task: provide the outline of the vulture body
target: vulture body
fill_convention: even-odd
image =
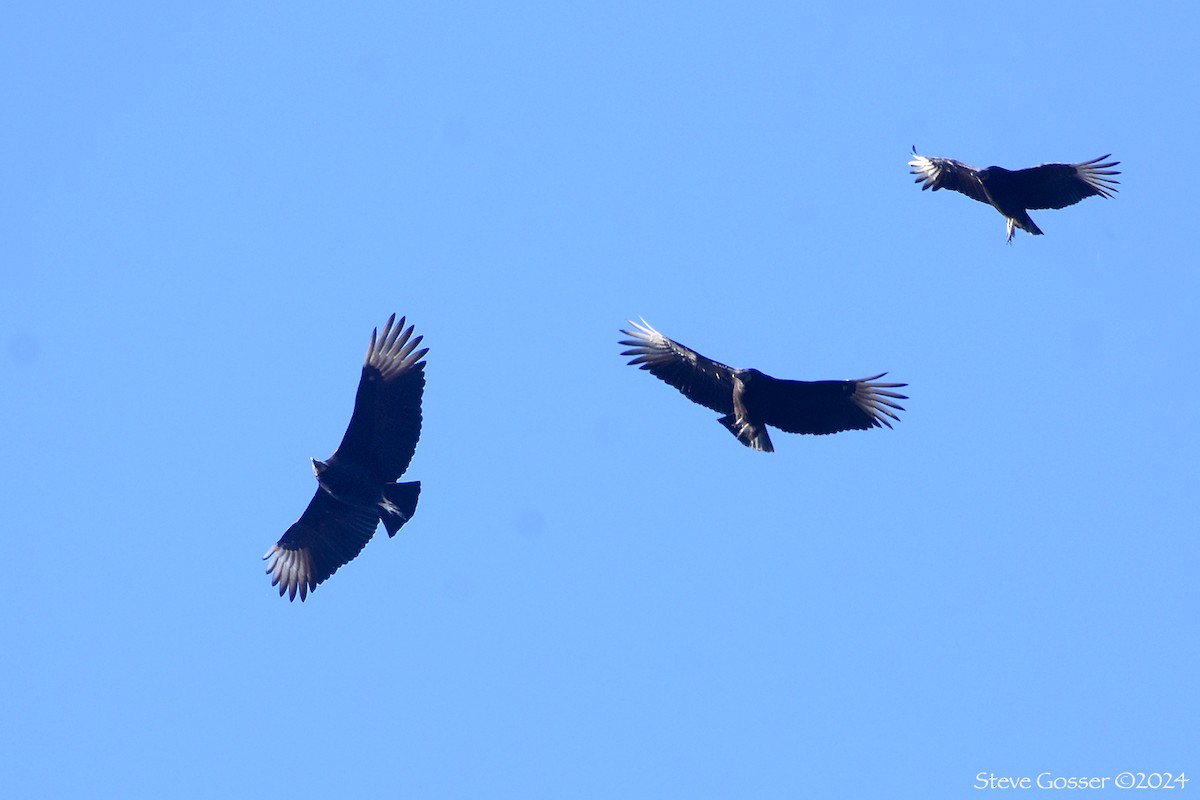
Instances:
[[[425,380],[423,359],[429,348],[417,349],[423,337],[412,337],[413,327],[404,328],[405,318],[397,322],[393,313],[380,335],[373,329],[358,387],[352,416],[340,446],[327,461],[312,460],[319,486],[305,511],[265,555],[273,584],[293,601],[298,593],[302,602],[311,591],[361,552],[382,520],[390,538],[414,515],[420,490],[420,482],[397,483],[413,457],[422,427],[421,404]]]
[[[1121,173],[1112,169],[1121,162],[1105,161],[1110,155],[1074,164],[1050,163],[1013,171],[996,166],[979,169],[952,159],[927,157],[917,154],[914,146],[913,159],[909,163],[917,183],[922,183],[922,190],[950,189],[992,206],[1007,219],[1007,239],[1010,244],[1017,227],[1033,235],[1044,234],[1027,213],[1032,209],[1060,209],[1074,204],[1090,196],[1112,197],[1119,182],[1112,177]]]
[[[876,383],[885,373],[857,380],[800,381],[775,378],[756,369],[736,369],[712,360],[661,334],[642,320],[641,324],[629,321],[633,329],[620,331],[633,338],[619,341],[630,348],[621,354],[635,357],[627,363],[648,371],[696,403],[724,415],[717,420],[743,444],[755,450],[770,452],[774,449],[766,427],[772,426],[786,432],[817,435],[892,426],[889,419],[898,420],[895,410],[905,410],[894,401],[908,398],[890,390],[908,385],[901,383]]]

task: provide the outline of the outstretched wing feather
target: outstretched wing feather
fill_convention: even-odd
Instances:
[[[298,593],[303,602],[309,592],[358,555],[373,536],[379,521],[379,514],[367,508],[351,506],[338,500],[319,487],[313,498],[299,519],[263,557],[268,560],[267,573],[272,575],[272,585],[279,585],[280,595],[288,594],[292,601]]]
[[[918,155],[913,147],[913,160],[909,162],[912,174],[917,176],[914,182],[923,184],[921,190],[931,190],[947,189],[961,193],[980,202],[992,204],[975,167],[949,158],[932,158]]]
[[[397,324],[393,314],[379,336],[373,331],[359,383],[352,417],[335,456],[356,463],[373,466],[377,476],[383,482],[395,481],[405,472],[414,454],[421,432],[422,418],[421,405],[425,380],[423,359],[429,348],[418,349],[422,336],[413,337],[413,326],[404,329],[405,319],[401,318]]]
[[[723,414],[733,414],[733,368],[710,359],[656,331],[643,319],[641,323],[630,321],[633,330],[621,329],[623,333],[633,338],[618,342],[631,348],[621,353],[627,356],[635,356],[628,364],[637,365],[678,390],[692,401]]]
[[[1112,197],[1119,182],[1112,177],[1121,171],[1110,169],[1121,162],[1105,162],[1107,155],[1090,161],[1074,164],[1050,163],[1012,172],[1009,179],[1014,192],[1026,209],[1060,209],[1074,204],[1090,196]]]
[[[841,381],[798,381],[769,378],[763,386],[756,388],[756,402],[765,422],[786,432],[806,434],[830,434],[848,430],[863,430],[891,425],[890,420],[900,419],[895,412],[905,410],[897,401],[908,397],[891,390],[907,385],[902,383],[875,383],[886,372],[865,379]]]

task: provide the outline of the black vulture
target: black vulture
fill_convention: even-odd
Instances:
[[[755,369],[735,369],[707,358],[656,331],[643,319],[641,324],[631,321],[634,330],[620,330],[631,338],[618,343],[632,347],[621,354],[636,357],[627,363],[639,366],[677,389],[692,401],[724,415],[717,420],[746,446],[756,450],[770,452],[774,450],[766,426],[770,425],[789,433],[828,434],[849,430],[862,430],[891,425],[888,418],[899,420],[894,410],[905,410],[894,401],[908,398],[890,390],[908,385],[901,383],[875,383],[884,373],[857,380],[800,381],[777,379]]]
[[[265,555],[273,584],[293,601],[298,592],[301,600],[342,566],[356,557],[372,537],[381,520],[391,538],[414,515],[420,491],[420,482],[396,483],[410,465],[421,431],[426,347],[417,351],[423,336],[412,338],[413,326],[404,329],[404,317],[396,325],[393,313],[379,336],[378,329],[373,330],[360,379],[351,420],[339,447],[327,461],[311,460],[319,485],[303,515]]]
[[[1044,234],[1027,214],[1030,209],[1060,209],[1074,204],[1090,196],[1112,197],[1119,182],[1110,176],[1121,174],[1111,168],[1119,165],[1118,161],[1105,161],[1110,155],[1075,164],[1050,163],[1013,171],[995,165],[981,170],[951,159],[923,157],[913,147],[913,160],[908,163],[917,183],[923,183],[922,190],[947,188],[992,206],[1007,218],[1007,240],[1010,244],[1017,227],[1035,236]]]

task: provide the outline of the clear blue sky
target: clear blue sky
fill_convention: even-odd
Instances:
[[[0,595],[0,793],[6,797],[751,798],[976,796],[975,775],[1115,775],[1124,770],[1200,773],[1197,350],[1196,9],[1124,4],[700,4],[698,3],[14,4],[0,13],[0,416],[5,420],[1,515],[6,577]],[[408,476],[424,485],[417,515],[394,540],[378,536],[303,605],[279,599],[260,559],[312,497],[310,457],[327,458],[344,432],[368,336],[393,311],[408,315],[429,346],[424,432]],[[776,434],[773,456],[745,450],[703,409],[621,359],[618,328],[635,316],[712,358],[790,378],[853,378],[888,370],[912,396],[897,428],[816,438]],[[1006,242],[1002,216],[958,194],[920,192],[905,167],[912,144],[926,154],[1012,167],[1114,154],[1122,163],[1120,195],[1033,215],[1047,235]]]

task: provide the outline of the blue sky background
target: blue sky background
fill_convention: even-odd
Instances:
[[[1114,775],[1122,770],[1200,773],[1196,369],[1200,291],[1195,255],[1196,9],[1181,4],[922,4],[639,3],[15,4],[0,12],[0,418],[4,419],[0,784],[6,797],[972,797],[976,774]],[[308,458],[329,456],[346,427],[368,335],[393,311],[408,315],[430,347],[423,436],[408,476],[424,483],[418,514],[394,541],[380,535],[303,605],[279,599],[259,558],[302,511],[315,488]],[[853,378],[888,370],[912,396],[897,428],[816,438],[776,434],[774,456],[741,448],[709,413],[621,359],[618,328],[636,315],[709,357],[795,379]],[[1005,242],[1002,216],[958,194],[919,192],[904,164],[914,143],[922,153],[1014,168],[1112,153],[1123,162],[1119,196],[1033,215],[1047,235]]]

